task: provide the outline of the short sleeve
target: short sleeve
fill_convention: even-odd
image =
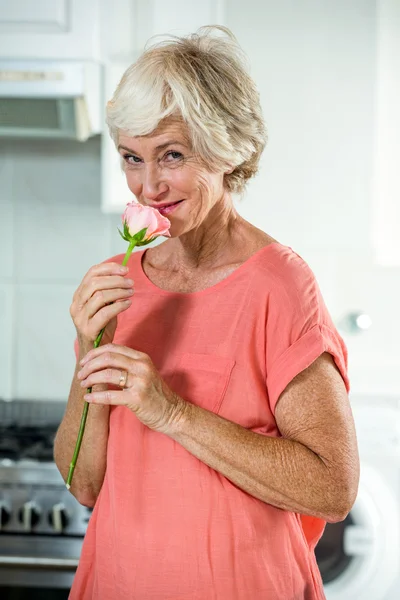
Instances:
[[[344,342],[337,330],[326,306],[314,274],[307,263],[291,249],[282,259],[279,271],[279,276],[270,297],[267,316],[266,345],[266,360],[267,388],[271,410],[274,414],[279,396],[294,377],[309,366],[324,352],[328,352],[332,355],[344,381],[347,391],[351,390],[348,375],[348,353]]]

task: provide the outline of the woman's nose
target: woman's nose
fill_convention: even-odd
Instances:
[[[142,192],[144,197],[153,200],[168,190],[168,186],[164,180],[163,181],[162,175],[158,167],[155,163],[146,163],[143,170]]]

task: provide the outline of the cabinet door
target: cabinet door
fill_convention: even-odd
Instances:
[[[0,58],[41,58],[100,59],[99,10],[98,0],[25,0],[0,0]]]

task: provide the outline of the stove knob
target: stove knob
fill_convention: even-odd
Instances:
[[[11,512],[5,502],[0,502],[0,531],[9,521],[11,516]]]
[[[49,514],[49,521],[52,526],[57,533],[62,533],[67,526],[69,521],[67,510],[63,503],[55,504]]]
[[[30,531],[37,525],[40,520],[40,510],[36,503],[30,501],[25,503],[19,511],[19,520],[23,525],[25,531]]]

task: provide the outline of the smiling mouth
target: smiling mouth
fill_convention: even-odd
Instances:
[[[183,200],[181,200],[174,203],[167,205],[162,206],[164,207],[157,207],[157,209],[160,213],[161,214],[168,214],[174,210],[179,204],[183,202]]]
[[[171,207],[176,205],[184,201],[182,200],[178,201],[177,201],[173,203],[164,205],[160,207],[156,207],[158,210]]]

